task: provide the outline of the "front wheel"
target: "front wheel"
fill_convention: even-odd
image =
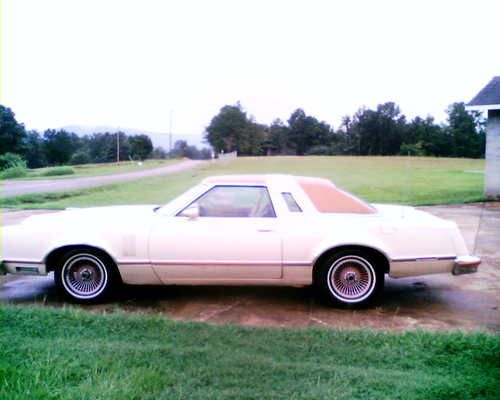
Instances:
[[[384,285],[384,274],[381,268],[375,264],[375,258],[364,252],[356,250],[348,250],[346,251],[341,251],[329,257],[320,265],[316,278],[316,283],[324,298],[329,302],[349,306],[363,306],[372,302],[382,290]]]
[[[116,275],[112,263],[109,258],[97,251],[90,249],[72,250],[63,256],[59,266],[55,271],[55,280],[58,287],[71,299],[83,303],[93,303],[101,300],[110,294],[116,282]]]

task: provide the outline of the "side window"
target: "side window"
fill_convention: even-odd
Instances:
[[[302,210],[296,201],[291,193],[287,192],[282,192],[284,193],[281,193],[287,205],[290,212],[302,212]]]
[[[189,205],[186,209],[198,205],[200,217],[233,217],[274,218],[276,216],[267,188],[263,186],[215,186]],[[177,215],[182,214],[183,210]]]

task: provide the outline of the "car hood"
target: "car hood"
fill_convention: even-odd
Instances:
[[[24,226],[41,225],[50,226],[77,222],[86,224],[98,222],[100,224],[113,221],[118,222],[131,221],[139,218],[143,219],[153,215],[157,205],[135,205],[133,206],[112,206],[84,208],[69,208],[65,210],[38,215],[29,217],[21,223]]]

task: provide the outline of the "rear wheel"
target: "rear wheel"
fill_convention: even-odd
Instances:
[[[324,298],[331,303],[341,304],[347,306],[361,306],[368,305],[379,295],[383,288],[384,284],[384,274],[382,268],[376,265],[376,259],[367,252],[356,250],[345,250],[334,254],[326,258],[319,267],[316,277],[316,283]]]
[[[91,249],[78,249],[67,252],[62,258],[57,269],[55,271],[55,280],[57,285],[63,292],[68,297],[78,302],[85,303],[91,303],[99,301],[110,295],[115,285],[117,280],[114,266],[111,260],[104,254],[98,251]]]

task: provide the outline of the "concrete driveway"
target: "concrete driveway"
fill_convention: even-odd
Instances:
[[[199,165],[203,161],[186,160],[176,164],[140,171],[101,176],[45,180],[6,181],[3,185],[3,197],[8,197],[26,194],[50,192],[73,190],[104,185],[143,178],[169,174],[191,169]]]
[[[205,321],[212,323],[231,323],[253,326],[303,327],[312,326],[335,328],[370,328],[396,331],[417,328],[437,330],[460,329],[468,330],[483,329],[500,333],[500,203],[470,205],[425,207],[420,208],[438,216],[457,221],[470,249],[483,258],[479,273],[455,277],[451,275],[432,275],[415,278],[387,279],[383,298],[374,308],[354,311],[327,307],[317,300],[311,288],[239,287],[126,287],[116,302],[93,306],[84,306],[87,310],[99,311],[120,309],[164,314],[173,319]],[[28,304],[45,304],[58,307],[65,305],[54,286],[52,277],[20,277],[8,276],[0,290],[0,297],[4,302]],[[45,211],[23,211],[4,213],[4,224],[16,223],[32,213],[37,213]]]

